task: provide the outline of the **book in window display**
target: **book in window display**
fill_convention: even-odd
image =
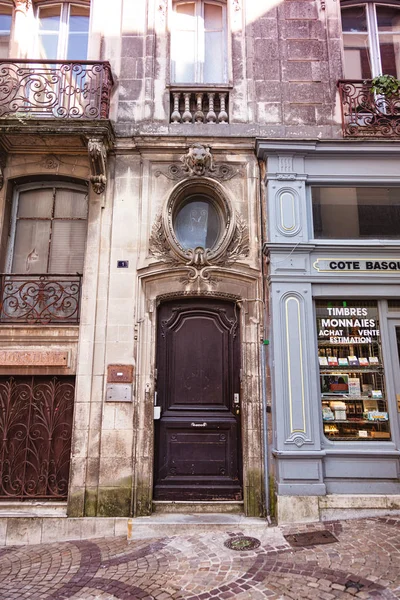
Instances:
[[[318,341],[323,430],[326,438],[337,441],[385,441],[391,439],[382,358],[377,302],[367,300],[335,301],[320,300],[316,302]]]

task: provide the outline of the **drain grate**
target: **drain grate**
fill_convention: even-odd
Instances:
[[[238,551],[242,551],[251,550],[259,547],[261,542],[257,539],[252,537],[241,536],[237,536],[229,539],[224,542],[224,544],[227,548]]]
[[[304,547],[323,544],[328,544],[338,542],[337,538],[330,532],[326,530],[317,531],[294,534],[288,535],[284,535],[285,539],[289,542],[292,547]]]

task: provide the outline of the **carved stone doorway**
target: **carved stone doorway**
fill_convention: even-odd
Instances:
[[[161,418],[155,422],[154,500],[241,500],[243,495],[240,432],[240,344],[238,310],[233,302],[217,299],[188,298],[164,302],[159,308],[157,334],[157,403],[161,409]]]

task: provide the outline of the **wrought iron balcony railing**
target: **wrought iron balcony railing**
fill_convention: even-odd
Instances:
[[[229,112],[228,107],[229,99],[229,95],[227,91],[216,91],[196,89],[196,90],[171,91],[171,111],[170,122],[175,124],[182,123],[186,124],[195,123],[199,124],[203,123],[208,124],[216,123],[225,124],[229,122]]]
[[[339,80],[338,85],[341,100],[342,122],[343,135],[346,137],[400,138],[400,93],[388,97],[371,92],[371,80]]]
[[[79,324],[82,275],[67,275],[45,274],[36,275],[0,274],[0,324],[20,324],[37,325],[60,324]]]
[[[113,81],[110,64],[106,62],[91,61],[83,62],[72,61],[68,62],[55,60],[50,63],[36,60],[9,60],[0,60],[0,118],[8,117],[25,118],[86,119],[94,120],[99,119],[108,119],[110,103],[110,98]]]

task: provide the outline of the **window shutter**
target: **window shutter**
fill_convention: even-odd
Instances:
[[[86,220],[68,220],[64,221],[58,220],[54,220],[53,225],[49,269],[49,273],[57,273],[61,274],[74,273],[82,273],[83,269],[86,241],[86,234],[87,224]]]

